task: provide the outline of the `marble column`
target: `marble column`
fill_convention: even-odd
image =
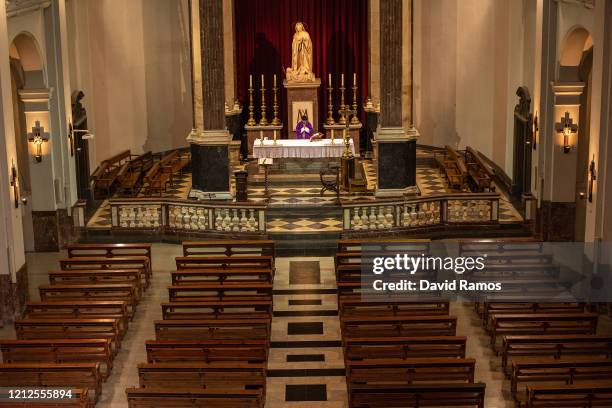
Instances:
[[[229,150],[231,139],[230,133],[226,128],[225,113],[224,31],[223,26],[223,0],[191,0],[192,35],[198,39],[192,42],[193,67],[194,107],[194,122],[196,126],[187,138],[191,146],[193,176],[190,197],[201,199],[231,199]]]
[[[380,128],[377,133],[376,138],[378,179],[376,192],[376,196],[399,196],[407,194],[416,194],[416,140],[418,136],[417,130],[412,126],[406,130],[403,125],[403,110],[411,110],[412,99],[409,106],[404,106],[402,95],[403,65],[404,30],[410,30],[410,18],[406,19],[403,7],[412,5],[410,1],[400,0],[380,0],[380,59],[386,63],[380,65]]]

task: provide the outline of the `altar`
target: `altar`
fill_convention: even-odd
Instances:
[[[342,139],[334,139],[334,143],[329,139],[323,139],[314,141],[297,139],[285,139],[277,140],[275,145],[274,140],[264,139],[263,146],[260,140],[255,140],[253,147],[253,156],[256,158],[281,158],[304,159],[314,159],[337,158],[342,157],[345,150],[345,146]],[[349,148],[354,156],[355,150],[353,140],[349,138]]]

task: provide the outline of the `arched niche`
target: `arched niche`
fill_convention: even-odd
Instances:
[[[10,59],[18,62],[23,72],[24,79],[23,89],[37,89],[46,88],[46,82],[44,64],[40,47],[34,36],[28,32],[22,32],[13,39],[9,48]]]

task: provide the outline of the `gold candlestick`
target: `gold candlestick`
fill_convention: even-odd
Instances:
[[[338,124],[345,125],[347,119],[345,115],[344,116],[345,104],[345,91],[346,89],[344,85],[344,74],[341,74],[341,78],[340,95],[341,99],[340,100],[340,108],[338,112],[339,113],[339,117]]]
[[[353,101],[352,106],[353,114],[350,123],[356,125],[360,124],[360,122],[357,116],[357,107],[358,109],[357,102],[357,82],[356,73],[354,73],[353,76],[353,88],[352,86],[353,94]]]
[[[333,117],[333,108],[332,91],[333,91],[331,74],[329,74],[328,77],[328,89],[327,87],[328,93],[328,116],[326,120],[326,124],[329,125],[334,125],[335,121]]]
[[[334,137],[335,139],[334,130],[332,127],[331,132],[331,143],[329,143],[333,145],[335,144]]]
[[[273,144],[276,145],[277,143],[277,132],[276,128],[273,132]]]
[[[264,134],[263,130],[260,130],[260,145],[263,146],[264,144]]]
[[[278,111],[279,105],[278,107],[277,90],[278,92],[277,83],[277,78],[276,74],[274,74],[273,79],[273,91],[274,95],[273,112],[273,118],[271,124],[276,126],[281,125],[281,122],[278,116]]]
[[[342,157],[345,158],[350,158],[355,157],[350,149],[350,138],[348,132],[349,124],[347,120],[343,129],[343,139],[345,147],[345,150]],[[342,114],[347,118],[356,112],[351,109],[349,105],[343,105]]]
[[[249,113],[249,118],[247,122],[248,127],[249,126],[254,126],[256,125],[256,121],[254,117],[254,105],[253,92],[252,75],[250,75],[249,78],[249,108],[248,106]]]
[[[262,73],[261,80],[262,78],[261,87],[261,118],[259,124],[261,126],[267,126],[268,122],[266,118],[266,114],[265,93],[264,76]]]

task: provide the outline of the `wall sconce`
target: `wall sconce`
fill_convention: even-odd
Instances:
[[[49,133],[45,131],[44,127],[41,127],[39,121],[35,121],[35,125],[32,129],[31,133],[28,133],[28,141],[34,144],[36,148],[35,159],[36,162],[42,162],[42,144],[48,142],[49,138]]]
[[[589,172],[588,193],[588,201],[592,203],[593,199],[593,195],[594,183],[596,180],[596,169],[595,167],[594,154],[589,166]]]
[[[577,133],[578,129],[577,125],[573,123],[573,121],[570,117],[569,112],[565,112],[565,114],[558,123],[555,124],[556,131],[563,134],[564,139],[563,148],[563,152],[567,154],[571,151],[572,147],[569,142],[569,139],[572,133]]]
[[[18,176],[17,170],[16,168],[13,160],[11,164],[10,177],[10,185],[13,190],[14,198],[14,205],[16,209],[19,208],[19,197]]]

